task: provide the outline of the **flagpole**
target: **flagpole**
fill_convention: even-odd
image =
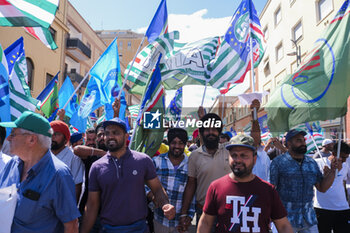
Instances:
[[[224,119],[224,113],[225,99],[225,94],[223,94],[223,98],[222,111],[222,119]]]
[[[322,156],[316,142],[314,138],[313,134],[311,134],[311,137],[314,144],[318,153],[320,156],[324,164],[326,165],[326,163],[324,159],[326,158]]]
[[[133,59],[127,74],[125,78],[124,76],[124,80],[121,88],[118,94],[117,99],[120,100],[122,92],[126,84],[126,82],[129,76],[131,70],[138,54],[143,44],[146,37],[146,35],[144,35],[142,40]]]
[[[343,122],[343,117],[341,117],[340,120],[340,125],[339,129],[340,127],[338,134],[338,139],[337,154],[337,159],[341,158],[340,157],[341,143],[342,134]],[[337,167],[336,170],[335,176],[337,177],[338,169]]]
[[[254,69],[254,65],[253,52],[252,33],[251,26],[249,26],[249,34],[250,40],[249,38],[250,44],[250,52],[251,68],[252,84],[252,92],[255,93],[255,80]],[[254,106],[253,111],[253,119],[256,120],[257,120],[257,110]],[[249,24],[251,24],[251,19],[249,19]]]
[[[206,82],[204,91],[202,99],[201,106],[203,106],[204,102],[204,100],[207,88],[207,82]]]

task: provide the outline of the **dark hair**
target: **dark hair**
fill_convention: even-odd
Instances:
[[[202,123],[203,122],[204,124],[204,122],[209,120],[213,121],[214,120],[215,122],[219,121],[221,122],[220,127],[216,127],[217,131],[218,129],[219,134],[221,134],[223,128],[223,124],[221,119],[217,114],[213,113],[209,113],[205,115],[201,118]],[[202,136],[203,133],[205,128],[203,124],[202,127],[199,128],[199,131]]]
[[[4,141],[6,137],[6,128],[1,126],[0,127],[0,142],[2,146],[4,142]]]
[[[103,126],[103,122],[101,122],[96,126],[95,131],[96,135],[97,134],[100,127],[101,128],[105,128]]]
[[[89,134],[96,133],[94,128],[90,128],[86,130],[86,134]]]
[[[345,141],[341,140],[341,145],[340,152],[347,153],[345,154],[350,154],[350,148],[349,143],[348,145]],[[336,142],[334,144],[333,149],[332,151],[335,156],[337,154],[338,146],[338,140],[336,140]]]
[[[220,136],[220,138],[224,138],[228,140],[226,141],[230,141],[230,139],[231,139],[229,135],[225,133],[221,133]]]

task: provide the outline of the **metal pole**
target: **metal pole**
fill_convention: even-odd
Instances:
[[[252,92],[255,93],[255,82],[254,67],[253,50],[253,45],[252,38],[251,27],[249,27],[250,44],[250,51],[251,67],[252,83]],[[253,119],[256,120],[257,120],[257,110],[254,106],[253,111]],[[251,18],[249,21],[250,25],[251,23]]]
[[[204,91],[202,99],[201,106],[203,106],[204,102],[204,100],[206,92],[207,86],[207,82],[206,82]]]
[[[118,99],[119,100],[120,100],[122,92],[126,84],[127,78],[128,80],[129,75],[134,63],[137,56],[143,44],[146,37],[146,35],[144,35],[142,40],[133,59],[127,74],[125,78],[124,79],[122,86],[119,92],[117,97]]]

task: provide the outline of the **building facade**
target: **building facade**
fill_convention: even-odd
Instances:
[[[313,44],[323,32],[342,5],[345,0],[314,0],[310,1],[296,0],[268,0],[259,17],[260,21],[267,43],[264,56],[261,62],[255,72],[258,75],[257,86],[256,90],[260,92],[266,91],[272,93],[286,76],[295,72],[303,61],[303,60],[311,51]],[[236,114],[234,123],[238,132],[245,124],[249,123],[250,115],[250,111],[240,105],[238,101],[231,105]],[[335,136],[339,128],[340,118],[337,119],[321,122],[321,126],[326,129],[326,137]],[[266,114],[263,107],[269,99],[269,94],[262,100],[262,107],[258,114],[259,117]],[[350,127],[346,124],[347,130],[345,131],[350,133]],[[250,77],[250,73],[248,73],[246,78]]]

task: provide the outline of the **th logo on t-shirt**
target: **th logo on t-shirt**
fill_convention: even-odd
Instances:
[[[241,225],[240,232],[260,232],[260,228],[258,225],[259,216],[261,212],[261,208],[253,207],[252,206],[257,197],[254,195],[250,195],[248,199],[243,196],[226,196],[226,209],[232,209],[231,227],[229,229],[230,232],[235,232]],[[247,223],[252,221],[253,226],[251,230]],[[239,208],[241,210],[238,212]]]

